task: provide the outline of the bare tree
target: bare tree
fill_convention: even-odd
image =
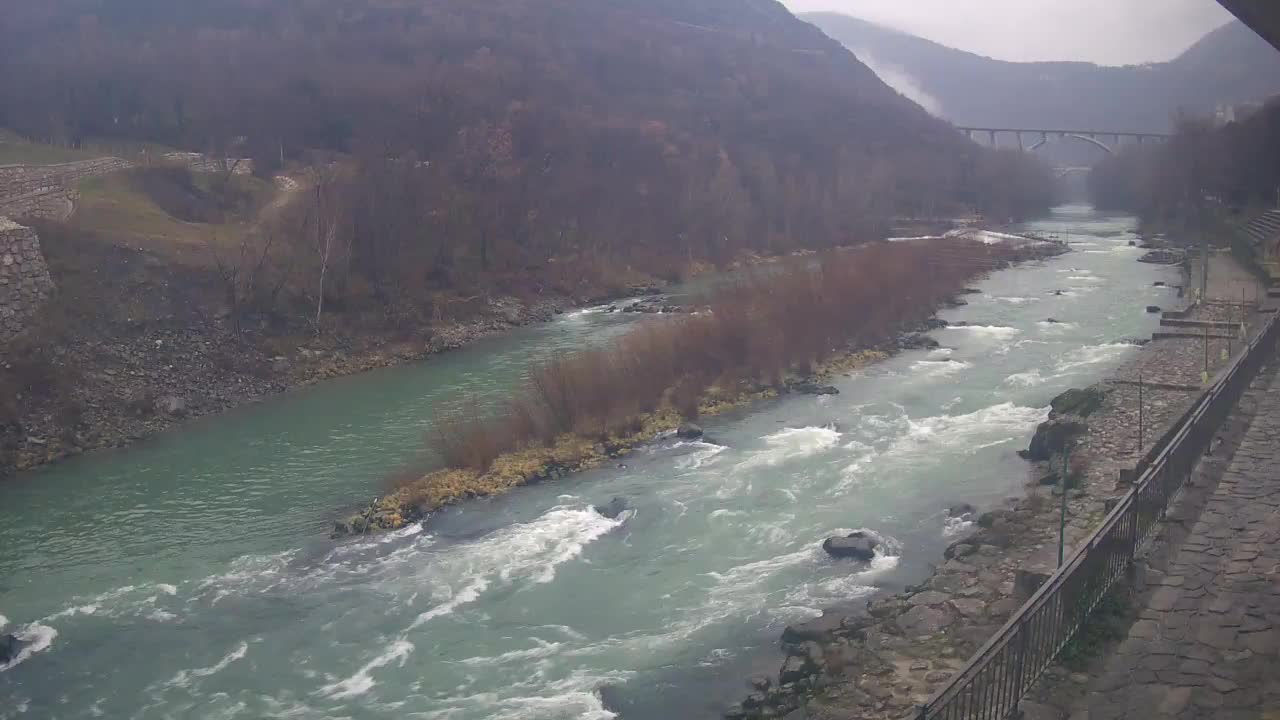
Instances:
[[[240,239],[235,257],[224,258],[218,247],[217,233],[213,233],[205,238],[223,285],[235,333],[240,336],[242,329],[241,323],[245,307],[253,303],[258,296],[260,284],[265,281],[268,260],[275,235],[268,230],[261,233],[261,242],[255,242],[260,236],[249,231]],[[284,273],[269,296],[273,304],[283,283]]]
[[[337,166],[332,163],[321,163],[311,167],[309,171],[312,184],[310,213],[312,247],[319,263],[316,296],[316,311],[313,324],[316,334],[320,335],[322,331],[321,321],[323,312],[326,281],[338,242],[338,233],[341,222],[341,211],[337,196]]]

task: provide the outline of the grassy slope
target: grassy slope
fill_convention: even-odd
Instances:
[[[95,159],[100,157],[113,156],[133,160],[146,156],[159,157],[174,150],[170,147],[158,144],[118,140],[102,141],[91,141],[78,148],[68,147],[32,142],[7,129],[0,128],[0,165],[17,164],[47,165]]]
[[[211,224],[182,221],[170,215],[130,181],[125,173],[85,179],[79,186],[81,195],[73,221],[79,226],[93,230],[99,236],[113,242],[154,252],[168,259],[188,266],[205,267],[212,262],[208,246],[211,239],[221,248],[232,250],[252,227],[252,223],[242,220],[219,224]],[[246,185],[266,206],[276,192],[270,184],[258,179],[238,176],[231,181]],[[201,182],[209,183],[210,177],[200,177]]]

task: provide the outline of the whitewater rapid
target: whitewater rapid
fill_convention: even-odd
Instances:
[[[625,331],[630,317],[586,311],[422,364],[325,385],[117,453],[72,461],[0,486],[0,630],[27,643],[15,661],[0,668],[0,720],[58,717],[374,719],[513,720],[712,718],[742,693],[744,677],[777,671],[777,640],[783,626],[917,582],[971,519],[947,517],[955,501],[988,508],[1021,491],[1026,465],[1017,457],[1055,394],[1103,378],[1137,349],[1121,339],[1149,333],[1156,321],[1143,310],[1162,301],[1170,269],[1137,264],[1127,248],[1134,222],[1069,207],[1032,230],[1072,234],[1079,252],[1001,272],[978,283],[968,305],[942,313],[954,326],[931,333],[942,348],[908,352],[835,381],[839,396],[790,396],[702,422],[708,434],[698,442],[666,437],[598,471],[462,504],[397,533],[332,541],[325,537],[332,518],[379,489],[379,477],[416,458],[430,409],[477,394],[495,402],[520,383],[530,361]],[[869,564],[833,560],[820,549],[824,538],[858,529],[880,538],[880,550]]]

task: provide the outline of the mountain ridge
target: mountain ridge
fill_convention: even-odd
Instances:
[[[1063,127],[1131,132],[1166,132],[1172,129],[1174,117],[1181,111],[1202,115],[1214,112],[1218,105],[1256,101],[1280,92],[1280,55],[1240,22],[1230,22],[1211,31],[1172,61],[1142,65],[1106,66],[1077,61],[1009,62],[946,46],[908,33],[839,13],[805,13],[798,16],[839,41],[870,66],[885,66],[907,77],[936,102],[935,111],[958,125],[997,127]]]

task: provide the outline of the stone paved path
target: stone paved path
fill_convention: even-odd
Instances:
[[[1157,587],[1129,633],[1101,674],[1090,683],[1087,719],[1143,718],[1280,720],[1280,376],[1259,392],[1257,415],[1191,531],[1173,555],[1166,574],[1153,579]]]

